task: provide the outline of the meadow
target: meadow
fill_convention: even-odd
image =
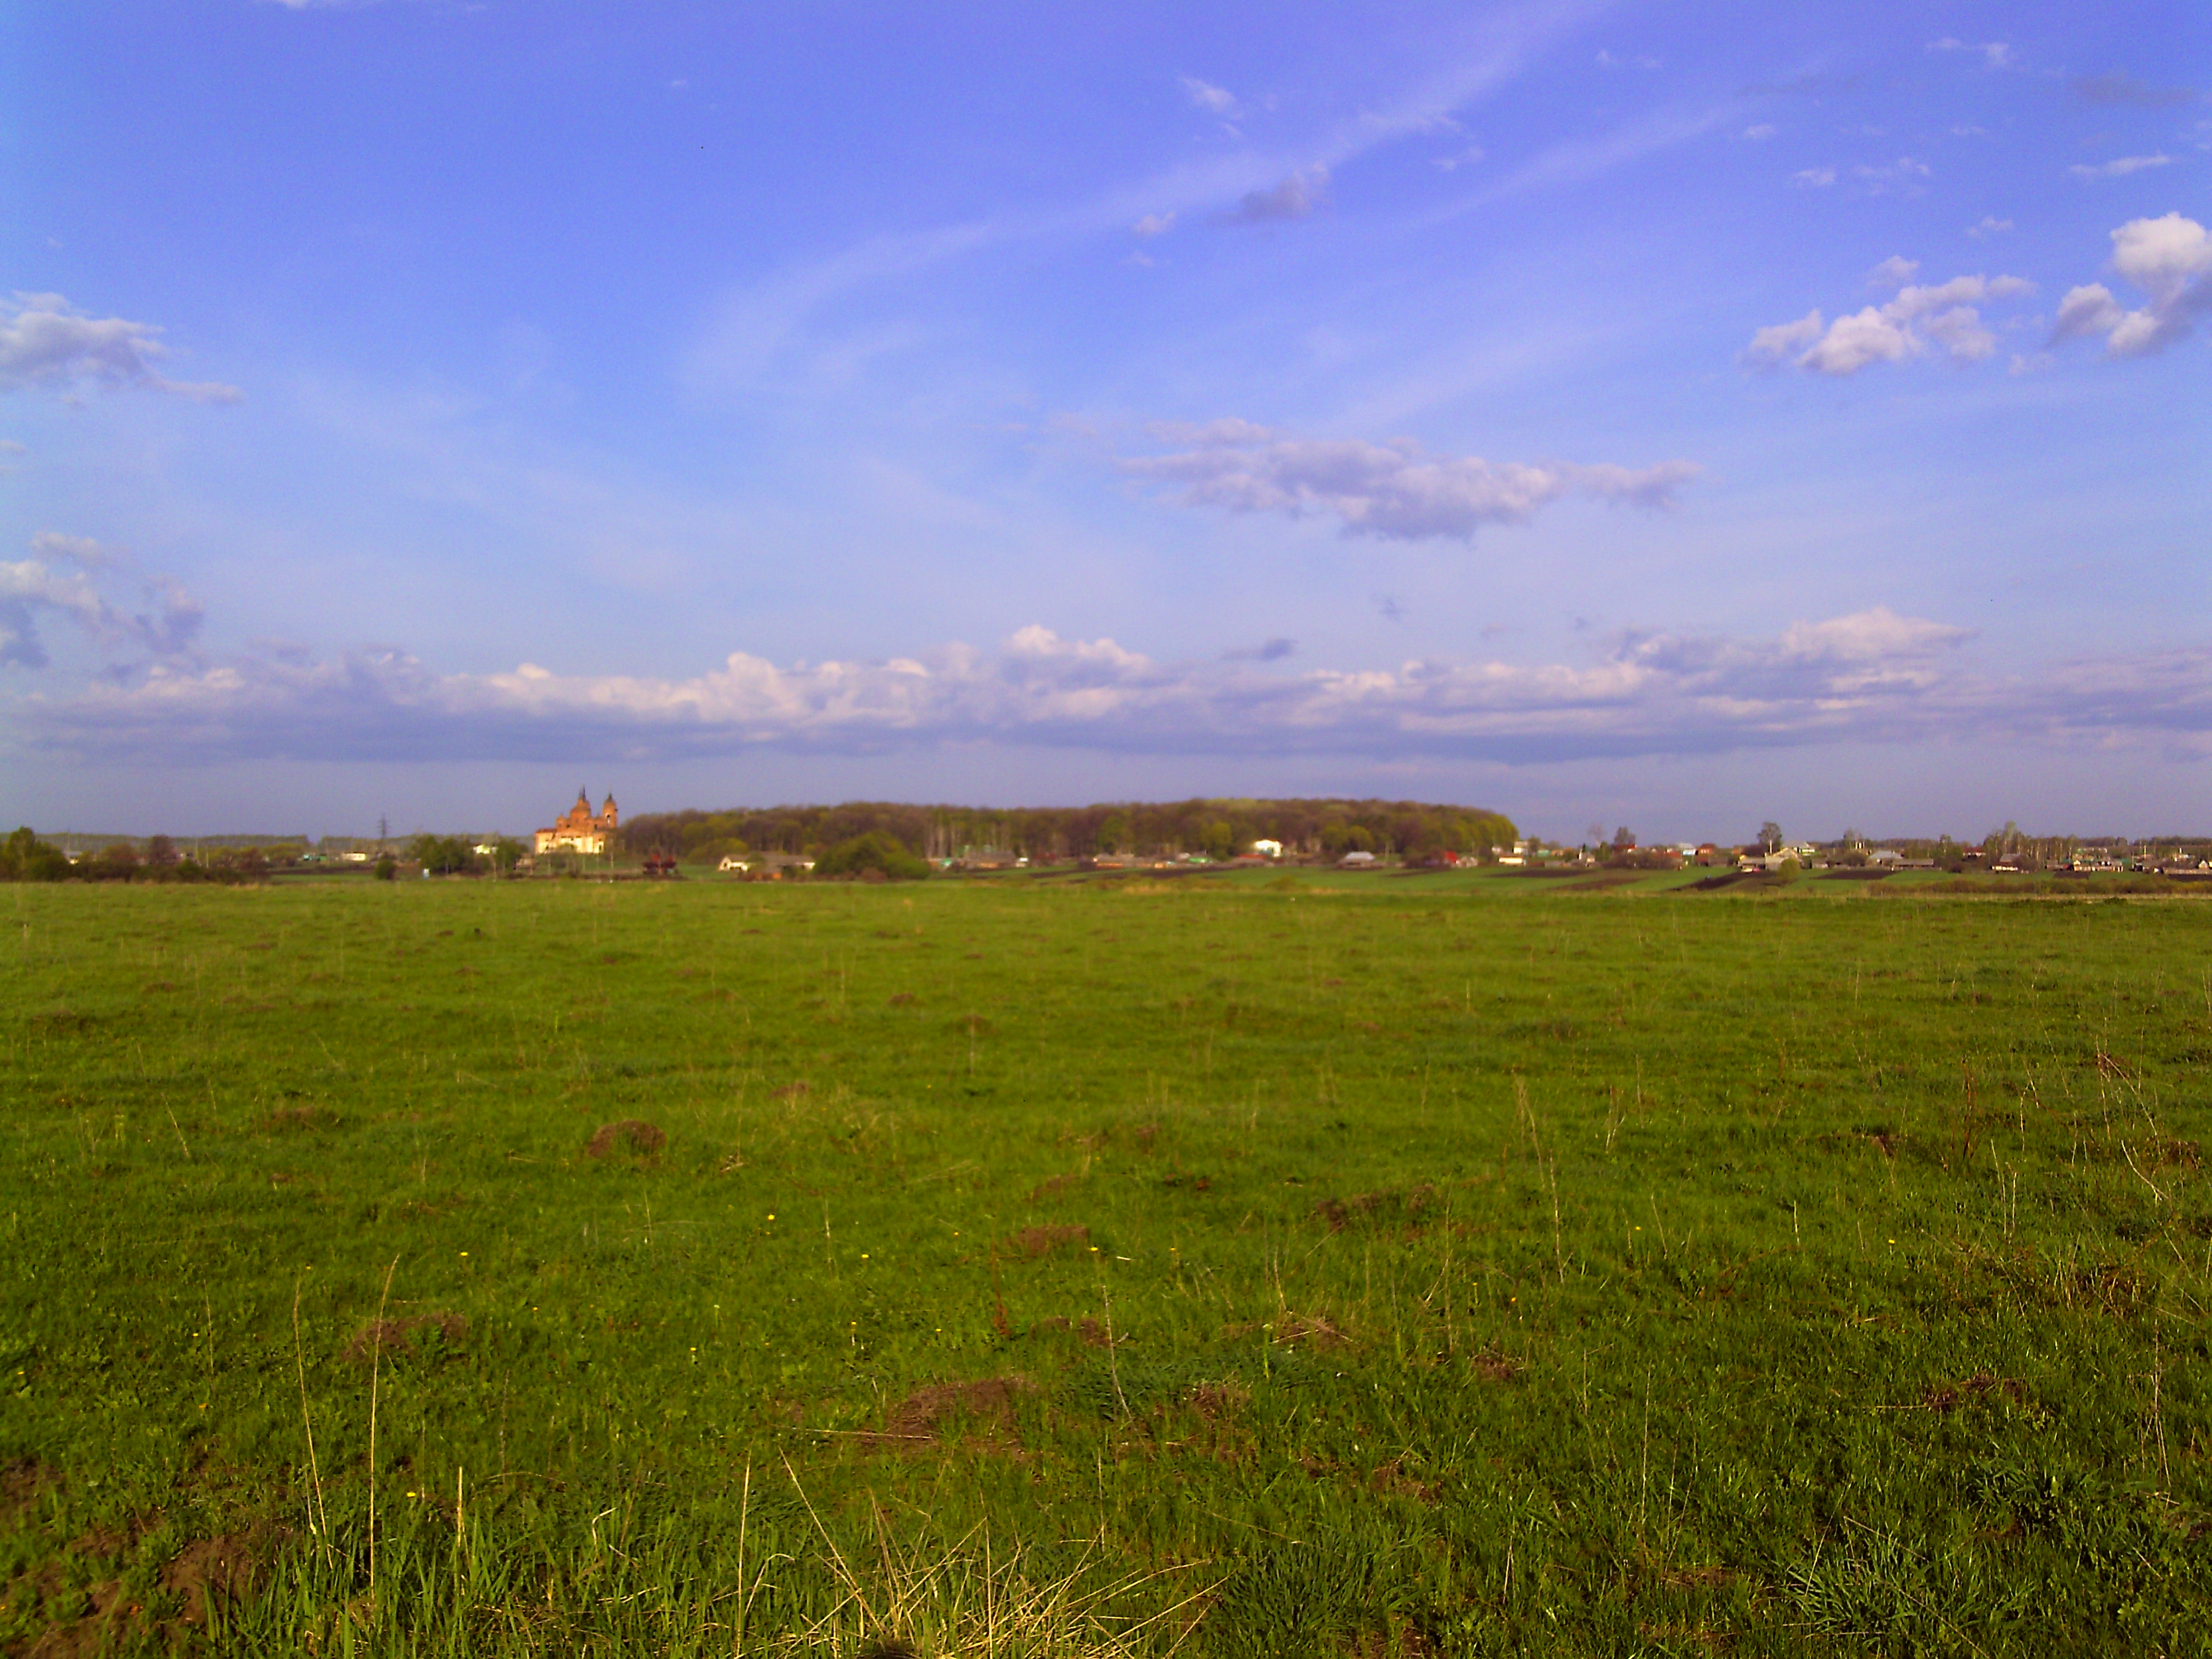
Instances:
[[[2203,1653],[2212,1643],[2212,1208],[2201,1151],[2212,1121],[2212,896],[1898,878],[1684,891],[1688,878],[1254,872],[1176,878],[1021,877],[883,885],[360,880],[236,888],[14,886],[0,902],[0,1642],[10,1653],[1114,1655]]]

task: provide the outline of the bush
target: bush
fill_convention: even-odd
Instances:
[[[68,859],[60,850],[38,838],[27,826],[19,828],[0,843],[0,879],[17,881],[58,881],[68,878],[73,872]]]
[[[885,879],[923,879],[930,872],[927,862],[888,833],[876,831],[839,842],[817,859],[812,872],[818,878],[850,878],[867,877],[871,873]]]
[[[388,882],[397,880],[397,862],[388,854],[378,860],[374,868],[374,879]]]

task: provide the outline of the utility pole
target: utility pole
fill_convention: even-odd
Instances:
[[[380,814],[379,823],[379,853],[386,850],[388,841],[388,817]]]

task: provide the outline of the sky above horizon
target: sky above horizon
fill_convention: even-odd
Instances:
[[[0,817],[118,833],[533,827],[586,785],[636,811],[854,798],[1048,804],[1210,793],[1388,796],[1485,805],[1554,838],[1626,823],[1647,838],[1741,839],[1770,817],[1794,834],[2212,832],[2211,12],[2194,5],[968,7],[80,1],[9,8],[0,36]]]

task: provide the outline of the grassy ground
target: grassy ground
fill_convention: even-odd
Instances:
[[[1259,875],[853,887],[444,883],[224,890],[15,887],[0,895],[0,1642],[18,1654],[183,1644],[237,1653],[841,1652],[1068,1653],[2199,1653],[2212,1624],[2212,1377],[2205,1361],[2212,1211],[2199,1152],[2212,1118],[2212,902],[2159,896],[2000,897],[1907,878],[1682,893],[1684,879]]]

